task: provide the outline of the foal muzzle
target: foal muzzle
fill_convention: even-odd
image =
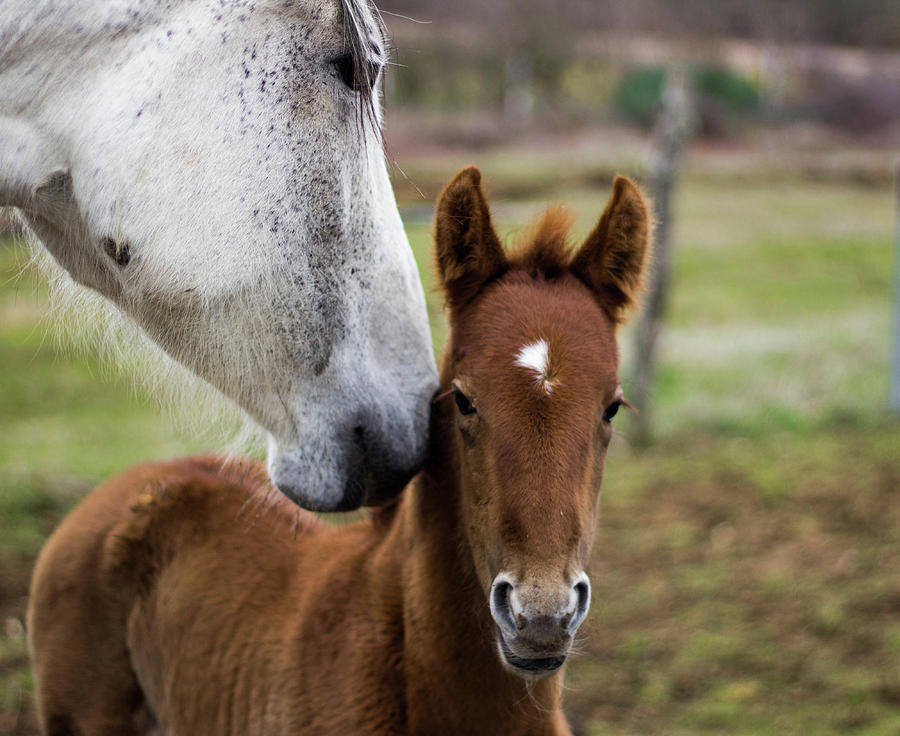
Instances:
[[[563,665],[570,650],[573,636],[586,617],[590,602],[590,582],[582,571],[570,583],[555,585],[543,583],[516,584],[509,575],[502,573],[495,578],[490,593],[490,609],[497,627],[498,646],[502,661],[515,673],[528,679],[539,679],[555,672]]]

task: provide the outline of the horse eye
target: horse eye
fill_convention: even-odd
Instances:
[[[476,413],[476,409],[468,398],[459,389],[454,388],[453,393],[455,402],[459,411],[463,415],[470,415]]]
[[[356,72],[353,56],[349,52],[336,58],[332,62],[340,77],[345,86],[354,91],[358,91],[364,85],[371,89],[375,84],[379,73],[381,69],[381,64],[373,61],[366,61],[361,71],[366,79],[360,80]]]
[[[614,418],[623,402],[621,399],[617,399],[611,404],[606,408],[603,414],[603,422],[611,423],[612,419]]]
[[[351,54],[347,53],[340,56],[333,60],[332,63],[339,75],[342,81],[349,89],[356,90],[359,88],[356,82],[355,73],[355,67],[353,58]]]

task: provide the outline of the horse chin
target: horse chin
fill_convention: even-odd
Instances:
[[[501,662],[512,673],[524,679],[531,681],[541,680],[554,674],[560,670],[566,661],[568,653],[568,645],[562,653],[556,652],[548,656],[528,657],[521,656],[513,652],[511,647],[502,631],[498,628],[496,633]]]
[[[385,504],[396,498],[418,469],[422,459],[413,457],[407,467],[390,466],[385,462],[383,453],[369,451],[365,446],[357,443],[323,446],[317,453],[305,452],[303,447],[282,446],[271,441],[269,455],[269,475],[274,486],[295,504],[309,511],[322,512],[339,512],[356,510],[362,506],[376,506]]]
[[[355,510],[362,506],[365,499],[365,487],[358,474],[352,474],[341,483],[340,479],[319,477],[288,462],[281,461],[270,465],[269,472],[273,485],[293,503],[308,511],[329,513]]]
[[[395,500],[419,469],[419,466],[403,470],[385,471],[378,479],[370,478],[363,484],[364,494],[361,505],[372,507],[385,505]]]

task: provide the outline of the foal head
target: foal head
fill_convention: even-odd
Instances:
[[[568,221],[560,212],[549,211],[528,243],[508,257],[492,227],[477,168],[463,170],[444,190],[437,209],[436,236],[438,268],[450,310],[451,336],[442,367],[442,385],[447,397],[443,411],[455,413],[453,435],[461,489],[460,514],[480,582],[489,600],[500,658],[511,671],[534,680],[558,670],[566,659],[575,632],[587,614],[591,586],[583,569],[592,541],[605,455],[612,435],[612,420],[624,400],[617,372],[616,325],[622,321],[638,290],[648,248],[649,223],[646,204],[633,182],[618,176],[613,194],[596,228],[573,256],[567,246]]]

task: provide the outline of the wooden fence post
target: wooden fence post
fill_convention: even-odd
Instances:
[[[900,413],[900,158],[896,158],[894,164],[895,233],[895,253],[894,306],[892,352],[890,371],[889,404],[892,411]]]
[[[639,445],[647,445],[651,439],[652,395],[658,338],[666,305],[671,266],[671,229],[672,197],[685,143],[691,127],[690,94],[685,68],[679,66],[668,69],[663,94],[662,107],[655,131],[655,142],[650,169],[650,188],[655,223],[654,250],[643,308],[637,327],[632,383],[629,390],[638,412],[634,442]]]

